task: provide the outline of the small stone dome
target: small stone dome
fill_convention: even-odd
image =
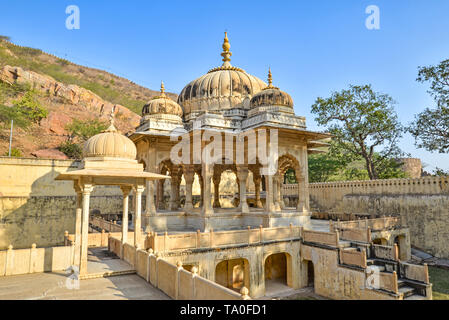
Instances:
[[[262,106],[281,106],[293,108],[293,100],[289,94],[272,85],[272,79],[271,70],[269,70],[268,79],[269,85],[253,96],[250,103],[251,108]]]
[[[152,98],[142,109],[142,116],[150,115],[155,114],[169,114],[178,116],[182,118],[183,112],[181,106],[171,99],[165,95],[165,90],[163,82],[161,82],[161,94]]]
[[[85,142],[83,149],[83,158],[101,158],[105,157],[136,160],[137,150],[135,144],[128,138],[118,132],[113,123],[113,119],[111,119],[111,124],[108,129],[103,132],[92,137]]]
[[[240,68],[234,67],[230,64],[230,58],[232,54],[229,50],[230,46],[226,32],[225,34],[222,56],[223,60],[222,66],[212,69],[206,74],[188,83],[182,90],[178,97],[178,103],[183,109],[184,115],[198,111],[219,111],[238,107],[249,108],[249,102],[252,96],[266,86],[266,83],[260,79],[247,73]]]

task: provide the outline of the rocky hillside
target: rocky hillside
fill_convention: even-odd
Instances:
[[[64,154],[57,150],[60,145],[69,138],[66,126],[74,120],[84,121],[97,119],[103,122],[107,121],[112,107],[116,104],[116,124],[121,133],[127,133],[133,130],[139,123],[141,109],[144,103],[159,92],[140,86],[128,80],[100,70],[84,67],[45,53],[40,50],[31,48],[18,46],[4,40],[0,40],[0,106],[9,112],[28,92],[32,93],[34,99],[47,111],[45,117],[29,126],[25,127],[15,126],[13,138],[13,146],[19,150],[23,156],[34,156],[48,158],[67,158]],[[6,116],[0,117],[0,156],[7,152],[9,143],[9,124]],[[176,99],[176,95],[170,94],[171,98]]]

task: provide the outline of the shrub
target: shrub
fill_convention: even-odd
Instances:
[[[80,145],[76,143],[74,143],[70,141],[66,141],[60,145],[58,149],[65,154],[70,158],[77,159],[81,159],[82,155],[82,149]]]
[[[11,147],[11,157],[22,157],[22,152],[18,149],[13,147],[12,149]],[[9,150],[7,150],[4,155],[5,156],[9,156]]]

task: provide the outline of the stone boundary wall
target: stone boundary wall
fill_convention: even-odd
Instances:
[[[34,244],[31,248],[25,249],[15,249],[11,246],[6,250],[0,251],[0,276],[6,276],[23,274],[47,272],[62,271],[73,265],[74,259],[74,253],[75,249],[74,245],[70,246],[65,246],[42,248],[37,248]]]
[[[399,216],[403,225],[407,225],[410,229],[410,235],[411,245],[441,258],[449,258],[449,223],[449,177],[424,177],[413,179],[396,179],[365,181],[351,181],[320,183],[313,183],[309,184],[310,201],[316,209],[322,212],[343,212],[355,215],[363,213],[372,217],[379,217],[385,215]],[[296,187],[291,184],[290,189]]]
[[[236,292],[204,278],[197,274],[197,269],[195,268],[190,272],[183,269],[180,263],[176,266],[160,258],[159,254],[155,255],[152,249],[146,250],[140,249],[126,243],[123,248],[125,260],[135,268],[138,275],[173,299],[180,300],[245,300],[250,299],[246,288],[241,289],[242,294]],[[111,236],[109,239],[109,248],[116,254],[122,250],[120,238]]]
[[[17,248],[29,248],[34,243],[39,247],[50,247],[64,244],[63,233],[67,230],[71,233],[75,233],[75,220],[76,194],[71,181],[54,181],[59,173],[76,170],[80,166],[80,161],[27,158],[20,158],[0,157],[0,250],[7,249],[10,244]],[[122,209],[122,195],[119,187],[96,186],[91,196],[91,208],[93,212],[118,214]],[[132,211],[132,202],[129,207]]]

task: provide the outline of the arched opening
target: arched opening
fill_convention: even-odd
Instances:
[[[239,292],[243,286],[249,288],[249,264],[247,259],[241,258],[235,259],[225,260],[217,264],[215,271],[215,282],[223,286]]]
[[[387,239],[383,238],[377,238],[373,240],[373,244],[382,245],[387,245],[388,243]]]
[[[307,261],[307,286],[310,287],[314,287],[314,266],[312,261]]]
[[[292,280],[291,269],[291,258],[289,254],[285,253],[276,253],[268,256],[265,260],[264,266],[265,288],[266,295],[275,293],[276,292],[284,291],[288,289],[288,287],[292,287],[291,278]]]
[[[283,183],[286,184],[296,184],[297,182],[295,171],[293,168],[288,168],[285,172],[283,178]]]
[[[239,196],[239,187],[237,183],[237,177],[234,171],[230,169],[226,169],[221,173],[219,185],[218,190],[218,196],[220,203],[220,208],[234,208],[239,205],[237,200],[236,200]]]

